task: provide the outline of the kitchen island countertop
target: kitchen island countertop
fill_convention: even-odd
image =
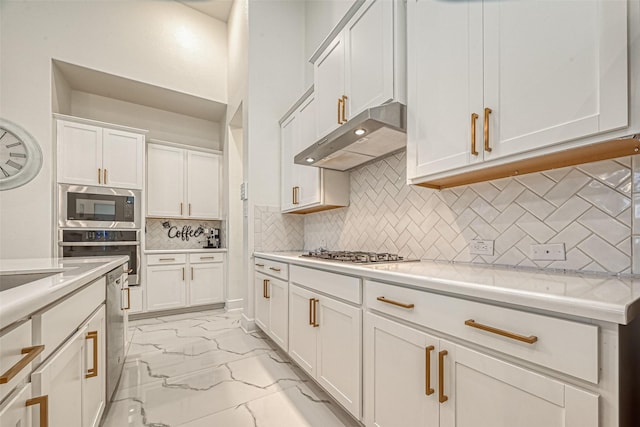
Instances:
[[[599,274],[575,273],[483,265],[428,261],[361,265],[336,262],[329,262],[308,258],[300,258],[301,252],[255,252],[255,256],[293,264],[346,274],[454,296],[476,299],[524,308],[621,324],[627,324],[640,314],[640,277],[622,276]]]
[[[86,284],[104,275],[111,270],[128,262],[128,256],[113,256],[109,257],[67,258],[11,259],[0,260],[0,281],[2,279],[1,275],[37,273],[55,273],[50,276],[43,278],[15,287],[0,292],[0,330],[24,318],[57,300],[80,288]]]

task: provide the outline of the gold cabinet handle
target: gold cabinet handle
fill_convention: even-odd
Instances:
[[[486,325],[477,323],[472,318],[463,322],[468,326],[492,333],[505,337],[529,344],[537,342],[538,338],[535,336],[525,336],[507,331]]]
[[[160,258],[159,261],[175,261],[175,258]]]
[[[292,194],[293,203],[294,205],[299,204],[299,186],[298,188],[297,186],[292,188],[293,196]]]
[[[192,214],[192,210],[191,203],[189,203],[188,206],[188,215],[191,216]]]
[[[185,269],[186,268],[182,267],[182,281],[185,281]]]
[[[314,327],[318,327],[320,326],[317,320],[317,310],[318,308],[317,303],[319,303],[319,299],[314,299],[313,310],[313,325]]]
[[[103,173],[104,175],[103,183],[106,184],[107,184],[107,178],[108,174],[107,169],[104,169]]]
[[[180,215],[183,215],[183,203],[180,203]]]
[[[264,279],[263,281],[264,287],[264,296],[266,299],[270,299],[269,290],[269,281],[268,279]]]
[[[88,332],[85,338],[87,340],[93,340],[93,367],[87,370],[85,378],[92,378],[98,376],[98,331],[92,331]]]
[[[129,310],[131,306],[131,299],[130,288],[128,287],[124,288],[122,290],[127,292],[127,306],[120,309],[123,310]],[[184,281],[184,278],[183,279]]]
[[[484,150],[488,152],[491,152],[492,150],[489,143],[489,116],[492,111],[490,108],[485,108],[484,111]]]
[[[131,274],[134,270],[133,269],[129,269],[126,271],[127,274]]]
[[[433,345],[431,345],[425,348],[425,366],[426,370],[425,389],[425,394],[428,396],[434,393],[434,389],[431,386],[431,374],[430,370],[431,360],[431,352],[435,349]]]
[[[215,256],[210,256],[202,257],[201,255],[200,260],[209,260],[207,259],[215,260]]]
[[[40,409],[40,427],[48,427],[48,394],[43,396],[37,397],[25,400],[25,406],[39,405]]]
[[[476,125],[478,117],[479,117],[477,113],[472,113],[471,118],[471,154],[474,156],[478,156],[478,152],[476,148]]]
[[[448,350],[443,350],[438,353],[439,361],[438,374],[439,402],[442,403],[446,402],[449,398],[444,393],[444,357],[448,354]]]
[[[397,306],[408,309],[412,309],[414,308],[414,304],[412,303],[408,304],[402,303],[392,300],[387,299],[383,296],[379,296],[378,298],[377,296],[377,300],[385,303]]]
[[[37,345],[37,346],[22,348],[20,353],[26,355],[3,374],[0,377],[0,384],[6,384],[12,379],[22,370],[30,364],[38,355],[44,351],[45,345]]]
[[[269,267],[270,270],[277,272],[281,272],[281,269],[279,268],[273,267]]]
[[[343,99],[342,98],[338,98],[337,113],[338,114],[337,119],[339,125],[343,124],[342,120],[341,119],[341,104],[343,103]]]
[[[98,184],[101,184],[101,176],[102,172],[101,168],[98,168]]]
[[[346,119],[345,108],[346,110],[346,100],[349,98],[345,95],[343,95],[342,98],[342,111],[341,109],[342,115],[342,122],[345,123],[349,120]]]
[[[191,267],[191,279],[193,282],[194,278],[194,269],[195,268]]]
[[[262,264],[256,263],[255,266],[258,267],[262,268],[266,265]]]
[[[313,316],[312,313],[314,302],[314,298],[310,298],[309,301],[309,325],[313,326],[314,324]]]

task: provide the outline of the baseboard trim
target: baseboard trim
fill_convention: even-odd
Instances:
[[[255,322],[255,319],[251,319],[247,317],[246,317],[245,313],[242,313],[241,323],[241,327],[245,333],[251,333],[256,331],[257,329]]]
[[[244,303],[244,299],[240,298],[241,299],[231,299],[226,301],[225,310],[228,312],[242,311],[244,307],[243,305]]]
[[[225,303],[217,303],[213,304],[203,305],[188,307],[184,307],[173,309],[153,311],[149,311],[142,313],[138,313],[128,315],[129,320],[137,320],[146,319],[164,316],[203,311],[207,310],[224,309],[225,307]]]

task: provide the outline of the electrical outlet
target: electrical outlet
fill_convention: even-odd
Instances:
[[[470,254],[477,255],[485,255],[494,256],[494,240],[478,240],[474,239],[469,246]]]
[[[538,260],[542,261],[549,260],[566,260],[566,256],[565,247],[564,243],[560,243],[556,244],[552,244],[530,245],[530,256],[532,260]]]

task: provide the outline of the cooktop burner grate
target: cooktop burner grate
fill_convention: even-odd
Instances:
[[[416,260],[410,260],[396,254],[383,252],[383,253],[360,251],[336,251],[318,250],[316,251],[310,251],[301,255],[301,257],[310,258],[329,261],[342,262],[361,264],[384,263],[418,261]]]

